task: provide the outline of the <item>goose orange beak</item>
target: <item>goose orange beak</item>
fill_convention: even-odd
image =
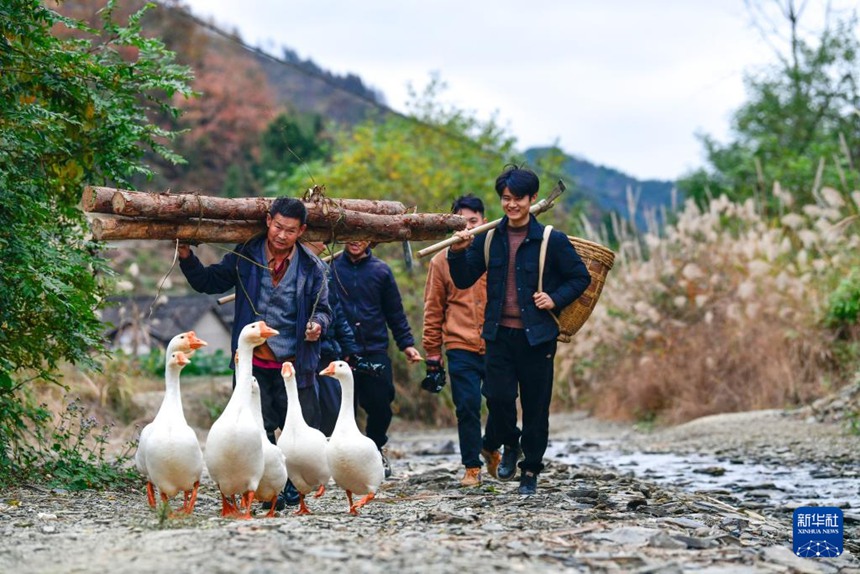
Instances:
[[[331,362],[324,370],[320,372],[321,375],[330,376],[334,376],[335,372],[335,363]]]
[[[197,337],[195,331],[188,331],[188,341],[190,346],[192,350],[196,350],[209,344],[207,342]]]
[[[261,325],[260,326],[260,336],[267,338],[280,334],[278,331],[268,326],[264,321],[260,321]]]
[[[293,376],[295,372],[292,362],[287,361],[282,364],[281,372],[283,377],[288,378]]]
[[[176,355],[176,361],[177,365],[181,366],[185,366],[191,362],[187,355],[185,353],[181,352],[177,352]]]

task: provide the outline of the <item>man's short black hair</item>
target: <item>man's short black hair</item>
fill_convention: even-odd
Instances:
[[[506,188],[511,194],[518,198],[526,196],[532,197],[536,196],[539,190],[539,178],[534,172],[526,168],[521,168],[515,164],[508,164],[497,178],[495,184],[495,189],[500,198]]]
[[[279,197],[272,202],[269,213],[273,217],[278,214],[288,218],[298,219],[301,225],[305,225],[307,218],[307,210],[303,202],[299,199],[288,197]]]
[[[465,208],[483,215],[485,213],[483,201],[470,193],[459,197],[452,202],[451,212],[457,214],[461,209]]]

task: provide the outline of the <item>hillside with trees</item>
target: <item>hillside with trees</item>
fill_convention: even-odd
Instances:
[[[169,126],[182,132],[175,145],[186,162],[176,166],[151,158],[159,166],[154,180],[137,182],[142,189],[170,189],[228,196],[256,196],[266,194],[274,173],[279,178],[305,162],[327,158],[337,130],[348,130],[368,119],[382,121],[391,114],[382,93],[366,85],[357,74],[335,75],[284,45],[280,55],[266,53],[246,45],[237,33],[228,33],[212,23],[194,16],[181,2],[162,2],[144,18],[149,30],[164,39],[165,45],[177,54],[177,59],[195,71],[192,86],[199,97],[175,102],[184,114]],[[672,183],[656,181],[641,182],[619,170],[595,165],[582,158],[566,157],[558,167],[558,176],[565,178],[571,191],[564,200],[570,206],[582,202],[591,206],[587,209],[596,222],[612,209],[628,217],[627,189],[637,194],[643,208],[668,204]],[[102,4],[101,0],[71,0],[58,7],[63,13],[91,21]],[[550,148],[539,148],[523,153],[522,160],[537,165]],[[126,12],[145,3],[141,0],[122,2]],[[307,179],[299,189],[309,186]]]

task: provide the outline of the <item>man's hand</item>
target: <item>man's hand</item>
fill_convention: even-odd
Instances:
[[[403,350],[407,360],[411,363],[415,363],[420,362],[422,358],[418,350],[414,347],[410,346]]]
[[[179,259],[185,259],[189,257],[192,253],[191,247],[187,244],[179,243],[177,249]]]
[[[550,310],[555,308],[555,304],[551,297],[547,293],[543,292],[535,292],[533,297],[535,304],[538,309],[546,310]]]
[[[429,355],[425,358],[429,365],[430,364],[434,364],[430,362],[433,362],[438,363],[440,367],[444,365],[442,355]]]
[[[449,247],[449,251],[458,252],[466,250],[471,244],[475,236],[468,230],[462,230],[454,233],[454,237],[461,239]]]
[[[305,335],[305,340],[312,342],[319,340],[322,330],[321,325],[315,322],[311,321],[307,324]]]

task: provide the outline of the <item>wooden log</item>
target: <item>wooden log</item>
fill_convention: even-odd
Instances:
[[[437,240],[455,231],[465,228],[466,224],[464,217],[451,214],[424,214],[378,215],[343,210],[336,219],[326,222],[324,226],[308,226],[302,238],[308,241],[343,241],[364,240],[378,242]],[[191,243],[241,243],[266,230],[264,221],[247,221],[206,219],[187,221],[170,221],[91,214],[89,218],[94,238],[101,241],[127,239],[178,240]]]
[[[157,193],[122,190],[106,187],[87,186],[82,197],[82,209],[86,212],[112,214],[133,217],[174,220],[189,218],[240,220],[264,220],[274,198],[249,197],[245,198],[227,198],[188,193]],[[305,202],[310,223],[340,209],[384,215],[396,215],[405,214],[407,209],[401,202],[384,200],[323,198]]]
[[[149,239],[162,240],[167,239],[195,243],[240,243],[257,234],[265,231],[265,221],[255,221],[202,220],[193,222],[162,221],[147,219],[136,219],[106,215],[90,215],[88,218],[94,239],[103,241],[129,239]]]
[[[112,213],[113,208],[111,202],[114,190],[113,188],[86,186],[82,195],[81,203],[81,207],[84,212]]]

